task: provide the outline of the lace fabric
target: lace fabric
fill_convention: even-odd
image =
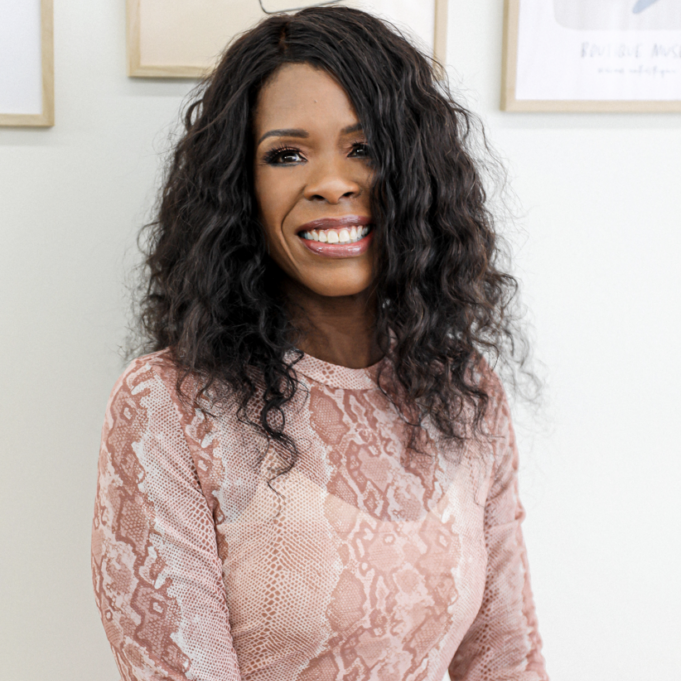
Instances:
[[[123,681],[440,681],[448,670],[454,681],[546,681],[520,524],[524,514],[517,492],[517,453],[508,406],[498,379],[489,373],[493,402],[487,420],[490,435],[457,448],[429,432],[428,447],[418,455],[405,451],[405,426],[375,384],[377,367],[355,371],[306,356],[295,366],[305,385],[287,411],[287,429],[299,448],[300,458],[291,472],[266,484],[279,453],[253,429],[239,422],[227,406],[209,417],[187,405],[176,393],[176,373],[165,351],[137,359],[116,383],[108,406],[102,436],[92,540],[93,583],[103,623]]]

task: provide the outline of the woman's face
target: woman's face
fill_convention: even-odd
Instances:
[[[366,140],[352,105],[343,89],[326,73],[306,64],[284,65],[260,92],[254,117],[255,153],[254,181],[260,219],[264,227],[271,257],[287,276],[319,295],[332,297],[354,295],[366,290],[372,282],[373,258],[370,195],[372,171],[368,156]]]

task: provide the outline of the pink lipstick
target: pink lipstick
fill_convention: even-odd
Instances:
[[[323,218],[304,224],[298,231],[298,235],[308,249],[318,255],[335,258],[352,257],[364,254],[369,247],[373,235],[369,217],[361,216],[351,216],[336,218]]]

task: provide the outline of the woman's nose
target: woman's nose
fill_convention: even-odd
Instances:
[[[316,201],[325,201],[332,204],[337,204],[344,198],[353,198],[359,195],[362,189],[359,183],[351,174],[352,169],[345,167],[342,162],[330,161],[320,164],[313,172],[306,186],[304,194],[306,199]]]

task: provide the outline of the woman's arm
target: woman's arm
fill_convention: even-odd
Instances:
[[[495,470],[485,509],[484,529],[488,556],[487,574],[483,602],[476,618],[461,644],[450,665],[449,670],[452,681],[548,681],[543,658],[529,579],[527,556],[521,529],[521,523],[525,514],[518,495],[518,453],[507,400],[497,379],[499,403],[493,423]]]
[[[147,357],[133,363],[112,391],[103,429],[92,539],[92,563],[94,588],[104,627],[124,681],[185,681],[240,681],[240,673],[230,631],[229,619],[212,515],[203,493],[171,393]]]

